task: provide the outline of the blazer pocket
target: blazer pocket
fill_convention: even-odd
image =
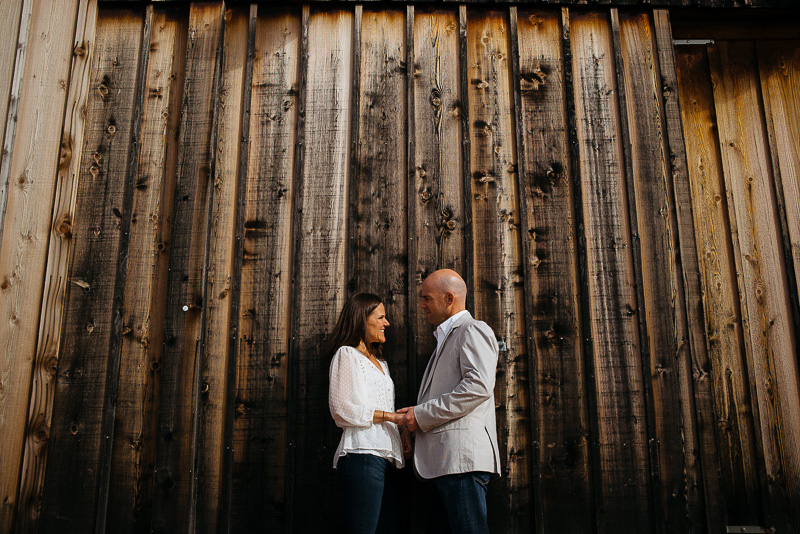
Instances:
[[[445,423],[431,430],[432,434],[453,430],[465,430],[469,429],[469,425],[467,421],[463,420],[466,418],[462,417],[461,418]]]

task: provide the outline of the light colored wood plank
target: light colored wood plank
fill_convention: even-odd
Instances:
[[[145,92],[135,186],[122,320],[125,334],[122,338],[117,406],[117,420],[114,436],[109,504],[110,513],[105,528],[110,532],[134,532],[149,527],[149,512],[152,499],[159,368],[161,361],[164,316],[163,297],[165,293],[168,262],[169,223],[173,198],[176,158],[175,136],[180,120],[180,109],[186,41],[186,11],[168,8],[154,10],[146,76],[143,82]]]
[[[52,426],[42,508],[41,531],[80,532],[91,530],[104,506],[99,503],[105,485],[102,476],[107,441],[102,433],[107,429],[108,394],[113,381],[119,331],[116,315],[122,292],[118,282],[124,274],[124,264],[130,208],[130,159],[138,117],[134,116],[144,20],[140,9],[98,15],[97,29],[78,185],[75,203],[75,218],[72,226],[71,261],[65,296],[64,322],[53,406]]]
[[[0,444],[0,521],[0,530],[9,531],[18,506],[17,496],[26,437],[33,367],[36,360],[36,347],[48,247],[53,198],[58,167],[61,130],[65,107],[78,1],[66,3],[46,2],[23,6],[20,36],[21,42],[17,55],[6,129],[4,156],[0,171],[0,228],[0,379],[2,386],[0,397],[0,433],[5,437]],[[42,372],[47,373],[55,364],[45,360]]]
[[[212,203],[216,192],[214,170],[217,156],[215,139],[219,105],[224,5],[211,3],[193,3],[190,8],[176,177],[170,244],[169,272],[166,293],[166,310],[160,384],[158,438],[156,449],[153,506],[151,530],[172,532],[199,529],[197,514],[199,473],[197,469],[202,426],[201,407],[205,388],[204,363],[205,325],[208,307],[207,276]]]
[[[461,96],[458,33],[458,17],[454,11],[445,9],[427,10],[418,9],[414,16],[413,38],[414,64],[409,66],[413,79],[413,119],[414,124],[413,195],[409,200],[412,212],[409,229],[415,249],[409,274],[412,288],[409,309],[419,310],[419,287],[427,275],[440,268],[451,268],[465,276],[464,227],[465,223],[461,152],[461,120],[463,109]],[[413,392],[409,393],[413,399],[428,360],[436,345],[434,336],[420,335],[416,337],[415,365],[416,376],[410,377]],[[412,324],[414,332],[429,332],[430,328],[422,314],[415,313]]]
[[[238,176],[242,134],[243,87],[247,50],[249,15],[243,5],[226,11],[223,50],[223,66],[216,134],[216,160],[213,184],[214,190],[212,205],[207,275],[205,335],[199,420],[200,427],[196,453],[198,474],[197,532],[217,532],[219,520],[218,516],[224,448],[225,401],[227,397],[227,374],[230,342],[231,302],[230,293],[233,276],[235,229],[238,193]]]
[[[0,3],[0,147],[4,147],[7,112],[9,108],[9,100],[11,96],[11,89],[18,50],[24,50],[24,47],[17,47],[21,29],[23,38],[27,35],[27,29],[20,28],[21,14],[24,0],[6,0]],[[0,154],[0,167],[1,167],[5,152]],[[18,93],[13,99],[18,99]],[[0,211],[0,219],[2,216],[2,211]],[[5,192],[5,184],[2,187]],[[32,1],[27,3],[31,5]]]
[[[784,248],[788,249],[790,261],[789,269],[794,271],[794,294],[790,297],[794,302],[793,311],[797,315],[800,296],[800,221],[800,148],[797,141],[800,137],[800,41],[790,41],[772,42],[765,41],[757,44],[763,96],[771,124],[773,162],[777,156],[778,165],[773,165],[775,174],[779,177],[778,199],[782,206],[782,216],[785,220],[784,241]],[[800,317],[795,317],[794,326],[798,328]]]
[[[77,20],[64,125],[62,131],[61,149],[51,222],[51,233],[49,242],[35,358],[34,359],[25,447],[18,500],[27,509],[20,509],[15,523],[17,532],[27,532],[35,529],[38,519],[46,465],[46,448],[51,424],[54,389],[53,379],[60,341],[65,287],[68,269],[71,231],[83,145],[84,112],[90,88],[90,72],[97,13],[97,1],[80,2]]]
[[[758,496],[757,455],[745,361],[745,352],[728,210],[719,151],[711,83],[705,47],[678,48],[676,62],[689,178],[705,314],[703,318],[707,344],[707,362],[699,362],[701,372],[708,373],[711,384],[715,414],[716,447],[719,455],[721,498],[727,520],[743,524],[757,523],[759,500]]]
[[[533,443],[539,446],[534,450],[541,474],[542,524],[538,525],[539,532],[590,531],[595,519],[586,503],[591,501],[588,430],[589,424],[585,392],[586,382],[581,336],[578,266],[573,177],[567,135],[565,72],[561,38],[562,26],[558,11],[519,11],[518,21],[520,76],[519,81],[522,123],[517,126],[522,131],[523,146],[519,150],[523,162],[525,191],[519,192],[528,216],[528,227],[522,237],[529,240],[530,290],[533,296],[533,333],[537,356],[531,362],[536,389]]]
[[[236,405],[236,417],[234,425],[234,458],[230,522],[232,530],[242,532],[258,528],[277,530],[283,527],[286,459],[287,381],[291,298],[292,244],[291,235],[293,219],[295,137],[298,109],[300,18],[298,13],[269,12],[257,18],[250,127],[250,150],[247,170],[244,224],[244,240]]]
[[[570,13],[570,21],[576,116],[587,255],[588,297],[591,324],[585,325],[593,346],[594,388],[592,402],[596,403],[597,420],[594,424],[598,464],[593,468],[599,470],[598,528],[602,532],[649,530],[652,518],[650,478],[639,333],[636,317],[638,307],[635,296],[625,179],[619,128],[613,53],[608,20],[601,14]]]
[[[501,11],[469,12],[467,21],[467,65],[470,80],[469,111],[472,181],[472,205],[474,236],[475,316],[491,325],[500,343],[500,355],[495,386],[503,486],[489,494],[497,514],[494,525],[505,532],[529,532],[532,522],[530,480],[530,427],[524,414],[528,407],[527,368],[528,354],[523,295],[524,286],[520,237],[519,194],[517,186],[517,157],[509,42],[508,17]]]
[[[740,258],[740,290],[745,320],[745,334],[751,343],[749,356],[754,374],[752,378],[756,392],[769,498],[769,514],[776,527],[789,530],[800,528],[800,512],[794,504],[800,501],[800,390],[797,358],[798,334],[794,330],[777,207],[762,105],[759,96],[759,79],[753,42],[722,42],[709,46],[709,59],[726,189],[738,235],[738,246],[733,250]]]

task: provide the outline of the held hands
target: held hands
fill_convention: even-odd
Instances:
[[[414,413],[414,407],[406,407],[398,410],[398,414],[402,414],[404,416],[399,420],[397,424],[401,426],[405,425],[411,432],[416,432],[419,428]]]

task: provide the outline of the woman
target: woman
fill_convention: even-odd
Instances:
[[[402,441],[396,424],[403,416],[394,411],[394,386],[386,363],[381,356],[381,347],[385,340],[385,328],[389,325],[381,299],[373,294],[359,293],[354,295],[345,303],[331,337],[330,345],[333,355],[330,367],[329,408],[337,425],[344,431],[334,457],[334,467],[340,474],[343,485],[348,533],[394,532],[396,524],[396,506],[390,466],[402,468],[404,464],[404,453],[410,453],[410,441],[405,435]]]

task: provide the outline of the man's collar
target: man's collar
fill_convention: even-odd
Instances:
[[[448,318],[437,326],[434,331],[434,335],[436,336],[436,332],[441,332],[446,335],[453,326],[459,319],[468,314],[468,310],[463,310],[456,313]]]

